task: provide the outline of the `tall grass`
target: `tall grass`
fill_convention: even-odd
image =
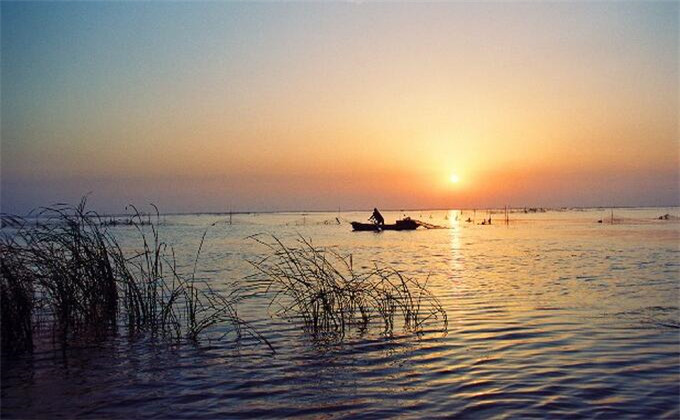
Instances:
[[[257,270],[267,292],[272,293],[271,304],[278,307],[277,315],[302,320],[306,329],[315,336],[319,336],[342,339],[351,328],[365,330],[373,321],[381,324],[385,333],[392,333],[397,324],[409,331],[421,332],[427,323],[436,322],[445,331],[447,327],[447,315],[437,298],[427,289],[427,280],[421,283],[392,268],[375,265],[371,270],[355,271],[350,257],[344,257],[330,249],[315,247],[311,242],[300,236],[293,245],[288,245],[272,235],[271,240],[263,240],[261,236],[253,236],[255,240],[270,250],[268,255],[251,263]]]
[[[13,354],[33,350],[32,326],[33,308],[35,304],[33,290],[33,277],[23,262],[19,253],[9,251],[5,243],[0,243],[0,283],[0,328],[2,352],[6,354]]]
[[[2,353],[6,354],[30,350],[32,346],[32,333],[41,318],[50,322],[56,335],[65,343],[74,338],[106,335],[121,326],[131,334],[145,333],[164,338],[197,340],[206,329],[218,323],[224,324],[239,338],[245,333],[267,342],[237,315],[236,304],[242,299],[241,290],[236,283],[227,295],[216,292],[206,281],[196,279],[197,266],[205,237],[204,233],[190,273],[179,273],[172,248],[160,239],[157,223],[149,222],[133,207],[132,223],[141,238],[141,248],[132,255],[122,247],[97,214],[87,210],[84,198],[78,206],[58,205],[37,210],[35,220],[3,215],[3,231],[0,240],[1,261],[0,280],[2,319]]]
[[[29,218],[2,215],[3,230],[0,235],[0,300],[3,355],[31,351],[36,328],[47,325],[64,346],[76,339],[97,338],[122,331],[132,337],[142,335],[171,340],[198,340],[209,330],[232,335],[237,340],[247,335],[272,348],[269,341],[238,316],[237,305],[260,286],[272,293],[270,306],[279,306],[278,315],[302,320],[304,328],[319,338],[342,339],[350,329],[364,330],[374,325],[380,325],[386,334],[398,327],[417,332],[433,323],[447,329],[446,311],[424,283],[408,277],[393,268],[377,266],[367,270],[355,270],[351,260],[331,250],[314,246],[301,236],[294,245],[287,245],[275,237],[264,241],[260,235],[253,238],[270,250],[265,257],[251,262],[257,272],[257,280],[246,287],[237,281],[226,285],[218,292],[198,274],[199,261],[205,242],[207,229],[203,234],[192,262],[178,267],[173,248],[162,240],[159,229],[160,215],[155,207],[155,220],[149,215],[143,215],[134,207],[126,225],[135,229],[139,241],[136,247],[122,246],[110,229],[112,225],[88,209],[85,198],[77,206],[62,204],[40,209]]]
[[[11,233],[2,232],[2,260],[11,262],[3,267],[2,282],[7,290],[25,289],[25,293],[33,297],[31,313],[36,306],[47,309],[54,320],[60,336],[67,337],[74,332],[86,329],[95,334],[105,333],[116,325],[118,293],[114,268],[112,264],[111,249],[108,245],[108,236],[99,228],[96,215],[87,211],[84,200],[77,206],[59,205],[38,210],[36,216],[40,223],[33,224],[19,218],[13,218],[12,224],[16,229]],[[13,299],[2,300],[3,313],[20,313],[12,309]],[[12,328],[12,324],[3,317],[3,327]]]
[[[228,324],[239,339],[245,333],[269,345],[265,339],[238,316],[236,305],[247,297],[246,290],[237,282],[229,282],[226,294],[215,291],[209,283],[196,277],[201,252],[204,246],[207,229],[202,236],[189,273],[181,273],[178,269],[173,249],[160,239],[158,227],[159,212],[156,207],[156,223],[146,221],[137,209],[132,206],[134,213],[130,220],[141,240],[141,250],[128,258],[117,242],[112,243],[117,250],[114,254],[115,264],[122,280],[122,300],[126,322],[129,332],[148,331],[155,335],[161,335],[178,339],[183,337],[196,341],[202,332],[216,324]]]

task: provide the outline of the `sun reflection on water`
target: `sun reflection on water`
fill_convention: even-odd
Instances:
[[[458,210],[451,210],[447,213],[450,230],[450,247],[451,253],[450,264],[452,272],[456,273],[460,273],[464,268],[462,263],[463,259],[461,247],[461,239],[460,241],[461,231],[459,221],[461,212]]]

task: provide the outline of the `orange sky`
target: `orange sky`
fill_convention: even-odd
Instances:
[[[92,190],[94,202],[107,211],[121,210],[127,202],[157,202],[165,211],[191,211],[368,208],[430,208],[434,207],[643,205],[678,204],[678,7],[678,3],[628,3],[386,4],[94,3],[4,3],[2,15],[2,210],[19,211],[54,201],[72,200]],[[455,185],[448,181],[454,172],[462,180]]]

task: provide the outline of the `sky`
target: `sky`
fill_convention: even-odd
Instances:
[[[446,208],[671,205],[680,205],[679,78],[680,2],[505,2],[383,3],[361,2],[299,3],[163,2],[4,2],[0,3],[1,211],[15,214],[56,202],[77,202],[85,193],[99,212],[122,212],[127,203],[156,203],[164,212]]]

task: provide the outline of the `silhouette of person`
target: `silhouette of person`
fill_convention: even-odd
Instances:
[[[384,219],[380,212],[375,207],[372,215],[369,219],[369,220],[373,220],[375,224],[380,225],[384,225]]]

